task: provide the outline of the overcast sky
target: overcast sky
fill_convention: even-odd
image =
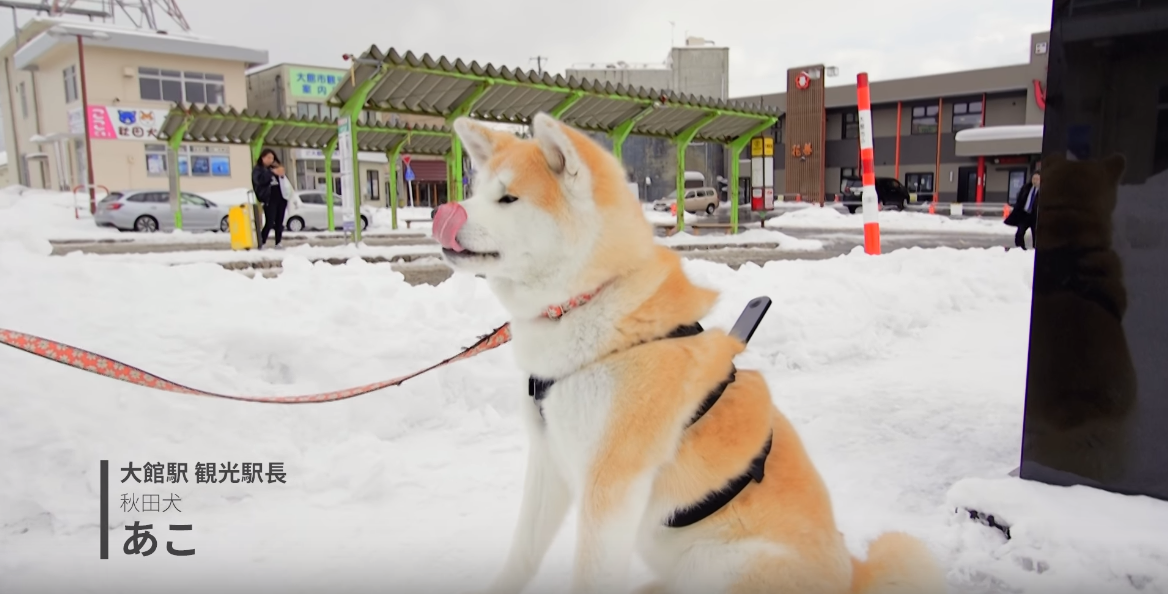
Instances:
[[[839,77],[827,80],[827,85],[854,83],[856,73],[865,70],[876,80],[1026,62],[1030,34],[1050,28],[1050,0],[981,0],[977,2],[910,0],[561,0],[557,2],[542,0],[430,0],[415,2],[396,0],[178,0],[194,32],[219,41],[268,50],[270,63],[291,62],[343,67],[342,53],[358,53],[374,45],[514,67],[535,68],[534,56],[546,57],[545,70],[559,72],[578,63],[616,61],[661,63],[672,42],[683,44],[686,33],[730,47],[730,93],[732,97],[783,91],[785,71],[790,67],[819,63],[839,67]],[[11,37],[11,25],[0,26],[5,38]]]

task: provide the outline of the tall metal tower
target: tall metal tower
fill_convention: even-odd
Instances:
[[[167,28],[165,21],[159,26],[159,16],[168,17],[170,21],[184,31],[190,31],[190,26],[178,5],[178,0],[41,0],[40,4],[46,8],[50,16],[62,16],[66,14],[78,14],[79,10],[104,13],[109,18],[99,18],[103,22],[115,23],[120,15],[137,29],[162,30]]]

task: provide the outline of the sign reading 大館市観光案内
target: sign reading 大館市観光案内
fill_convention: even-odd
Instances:
[[[289,68],[289,78],[290,94],[295,97],[326,99],[337,84],[341,82],[347,73],[342,70],[336,70],[321,68]]]

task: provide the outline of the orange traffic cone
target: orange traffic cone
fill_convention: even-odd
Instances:
[[[796,197],[796,202],[802,202],[802,199],[801,194],[797,194]]]
[[[935,204],[934,202],[930,202],[928,210],[929,215],[930,214],[935,214]]]
[[[670,211],[672,216],[676,216],[677,214],[677,207],[676,203],[672,203],[670,207]]]
[[[1011,209],[1009,205],[1005,204],[1003,207],[1003,219],[1007,218],[1010,214],[1011,213]]]

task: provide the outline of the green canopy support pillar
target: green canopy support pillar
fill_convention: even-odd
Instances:
[[[181,230],[183,222],[181,203],[181,187],[178,154],[183,139],[192,121],[189,117],[184,120],[168,139],[168,172],[170,191],[170,201],[173,211],[175,230]]]
[[[676,180],[677,184],[676,195],[676,232],[684,231],[684,221],[685,171],[685,154],[689,145],[701,129],[718,117],[718,113],[709,113],[682,131],[676,138],[677,148],[677,165]]]
[[[448,159],[449,166],[448,173],[449,180],[448,187],[448,201],[460,202],[464,199],[465,188],[463,182],[463,154],[461,141],[457,134],[451,132],[451,148]],[[457,118],[469,115],[478,101],[492,87],[492,82],[484,81],[478,85],[472,93],[456,107],[452,111],[446,118],[446,125],[450,127]]]
[[[451,150],[446,153],[444,157],[446,168],[446,178],[447,182],[446,195],[446,202],[454,202],[454,193],[455,183],[453,175],[453,144],[455,141],[452,135],[452,141]]]
[[[730,177],[728,187],[731,203],[731,234],[737,234],[739,222],[739,174],[741,153],[754,137],[772,127],[777,122],[777,118],[769,118],[731,142],[727,146],[731,155],[730,170]]]
[[[355,244],[361,242],[362,232],[361,225],[360,174],[358,150],[358,133],[357,126],[359,117],[367,101],[369,94],[382,80],[388,74],[388,70],[383,64],[375,74],[356,87],[353,92],[340,108],[339,118],[349,117],[351,145],[350,149],[352,159],[351,168],[353,173],[352,190],[354,195],[349,197],[352,202],[354,221],[353,239]]]
[[[257,134],[250,143],[251,157],[253,164],[258,160],[267,136],[274,125],[274,122],[265,122],[261,127]]]
[[[390,202],[391,220],[391,228],[396,231],[398,227],[398,222],[397,211],[399,199],[398,194],[398,162],[407,140],[403,139],[397,142],[392,149],[385,152],[388,160],[388,176],[389,190],[387,198]]]
[[[629,119],[616,126],[610,134],[610,138],[612,143],[612,151],[615,157],[623,162],[623,144],[630,134],[632,130],[638,122],[654,110],[655,106],[651,105],[646,107]]]
[[[327,143],[323,150],[326,184],[326,193],[327,229],[331,232],[335,231],[334,206],[333,160],[333,155],[337,146],[338,138],[335,134]]]
[[[563,100],[547,113],[552,116],[558,119],[570,108],[585,96],[582,92],[572,92]]]

